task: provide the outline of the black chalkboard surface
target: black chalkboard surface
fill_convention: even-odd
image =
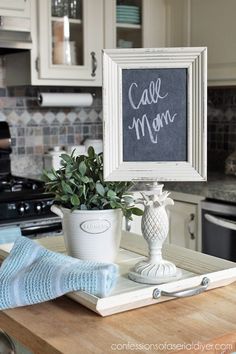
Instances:
[[[183,68],[172,68],[164,69],[122,69],[122,98],[123,120],[123,161],[187,161],[187,69]]]

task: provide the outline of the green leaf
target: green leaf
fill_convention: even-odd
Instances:
[[[79,165],[79,171],[82,176],[84,176],[86,172],[87,168],[85,163],[83,160]]]
[[[116,198],[117,195],[116,194],[113,190],[108,190],[107,195],[108,197],[112,199]]]
[[[131,213],[138,216],[142,216],[143,215],[143,211],[141,209],[134,207],[136,208],[133,208],[129,209],[133,212]]]
[[[48,171],[44,170],[43,173],[43,179],[47,181],[48,180],[53,181],[57,179],[55,178],[57,178],[52,170]]]
[[[84,198],[86,198],[87,190],[86,191],[86,186],[84,185],[81,187],[83,188],[82,192],[84,196]]]
[[[132,220],[132,210],[130,209],[123,209],[123,213],[124,215],[127,219]]]
[[[115,205],[115,208],[121,208],[122,210],[123,206],[120,202],[113,200],[112,201],[113,205]]]
[[[73,206],[78,206],[80,204],[80,200],[78,196],[75,194],[71,196],[70,201]]]
[[[71,157],[75,157],[74,156],[76,149],[73,149],[72,154],[71,152]]]
[[[90,181],[89,177],[85,176],[81,176],[81,178],[80,178],[83,183],[85,183],[85,184],[90,182]]]
[[[91,146],[88,148],[88,154],[89,158],[94,158],[95,154],[94,148]]]
[[[98,182],[97,184],[96,182],[96,190],[99,195],[104,196],[105,192],[105,190],[102,184]]]
[[[98,173],[99,180],[102,181],[103,181],[103,174],[100,170]]]
[[[131,196],[125,195],[123,198],[123,199],[125,203],[125,204],[130,205],[134,205],[134,198]]]
[[[98,199],[98,195],[92,195],[89,201],[92,203],[96,203]]]
[[[67,154],[62,154],[60,155],[61,159],[62,159],[66,162],[68,163],[72,163],[73,159],[71,158],[72,157]]]
[[[66,195],[64,195],[60,197],[61,200],[67,202],[69,199],[70,198]]]
[[[63,191],[66,193],[73,194],[74,193],[71,187],[70,188],[70,184],[69,186],[65,181],[62,181],[61,183]]]
[[[121,205],[116,202],[117,201],[111,200],[110,203],[110,207],[111,205],[112,209],[115,209],[120,208]]]
[[[73,172],[73,176],[76,180],[81,181],[81,175],[79,173],[75,172],[74,174]]]
[[[82,196],[83,192],[83,187],[82,186],[78,186],[77,190],[76,191],[77,194],[80,198]]]

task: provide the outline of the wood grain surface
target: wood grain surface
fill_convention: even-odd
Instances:
[[[11,335],[21,342],[35,353],[46,354],[66,353],[70,354],[89,353],[103,354],[108,353],[172,353],[179,349],[183,349],[178,353],[230,353],[236,350],[236,283],[212,290],[197,296],[163,303],[134,310],[104,318],[97,315],[91,311],[65,297],[46,303],[0,312],[0,326]],[[184,345],[193,343],[213,344],[212,350],[197,351],[191,350],[185,350]],[[220,343],[224,345],[231,344],[230,351],[217,350],[214,346]],[[139,345],[139,350],[131,349]]]

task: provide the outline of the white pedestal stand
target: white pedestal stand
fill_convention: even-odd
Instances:
[[[175,280],[181,278],[181,271],[176,268],[175,264],[165,260],[162,257],[162,246],[168,234],[169,228],[169,221],[167,213],[165,209],[167,205],[173,205],[174,203],[172,199],[168,198],[169,192],[162,192],[163,185],[154,182],[150,187],[149,190],[141,193],[143,197],[145,207],[141,222],[142,232],[144,237],[148,244],[149,250],[149,256],[147,259],[137,263],[129,273],[129,278],[137,282],[148,284],[159,284]]]

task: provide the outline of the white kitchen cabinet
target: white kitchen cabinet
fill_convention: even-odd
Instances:
[[[0,0],[0,16],[7,16],[29,18],[30,16],[30,0]]]
[[[169,239],[169,243],[173,244],[190,249],[197,250],[198,226],[198,205],[179,201],[175,201],[174,206],[169,207],[169,218],[170,222]]]
[[[235,39],[236,27],[235,15],[236,11],[236,0],[230,0],[224,1],[220,0],[166,0],[167,11],[167,46],[204,46],[208,47],[208,83],[213,86],[222,85],[236,85],[236,43]]]
[[[34,85],[79,86],[101,86],[102,82],[101,73],[102,73],[101,62],[103,43],[103,0],[92,0],[70,1],[63,2],[60,0],[31,0],[32,36],[33,48],[31,52],[11,54],[6,57],[7,85],[25,85],[30,84]]]
[[[71,11],[71,8],[65,7],[59,11],[52,6],[57,2],[54,0],[41,0],[38,2],[39,26],[39,61],[38,66],[40,79],[46,79],[80,81],[80,83],[86,82],[88,85],[101,84],[101,53],[103,37],[103,27],[102,0],[88,0],[73,2],[68,1],[67,5],[75,3],[80,9]]]
[[[105,48],[114,48],[118,47],[122,48],[136,48],[145,47],[149,48],[154,47],[161,47],[165,45],[165,31],[166,9],[165,0],[105,0],[104,4],[105,6]],[[128,15],[124,14],[122,18],[118,10],[123,11],[123,9],[119,9],[120,6],[128,6],[135,6],[139,16],[139,20],[135,21],[135,14],[129,15],[129,8],[127,11]],[[126,22],[125,17],[128,18]]]
[[[24,32],[30,32],[30,0],[0,0],[0,39],[7,38],[11,41],[11,37],[7,37],[7,33],[5,31],[15,31],[19,32],[14,39],[18,38],[19,42],[22,40],[22,36]],[[3,34],[4,31],[4,35]]]

